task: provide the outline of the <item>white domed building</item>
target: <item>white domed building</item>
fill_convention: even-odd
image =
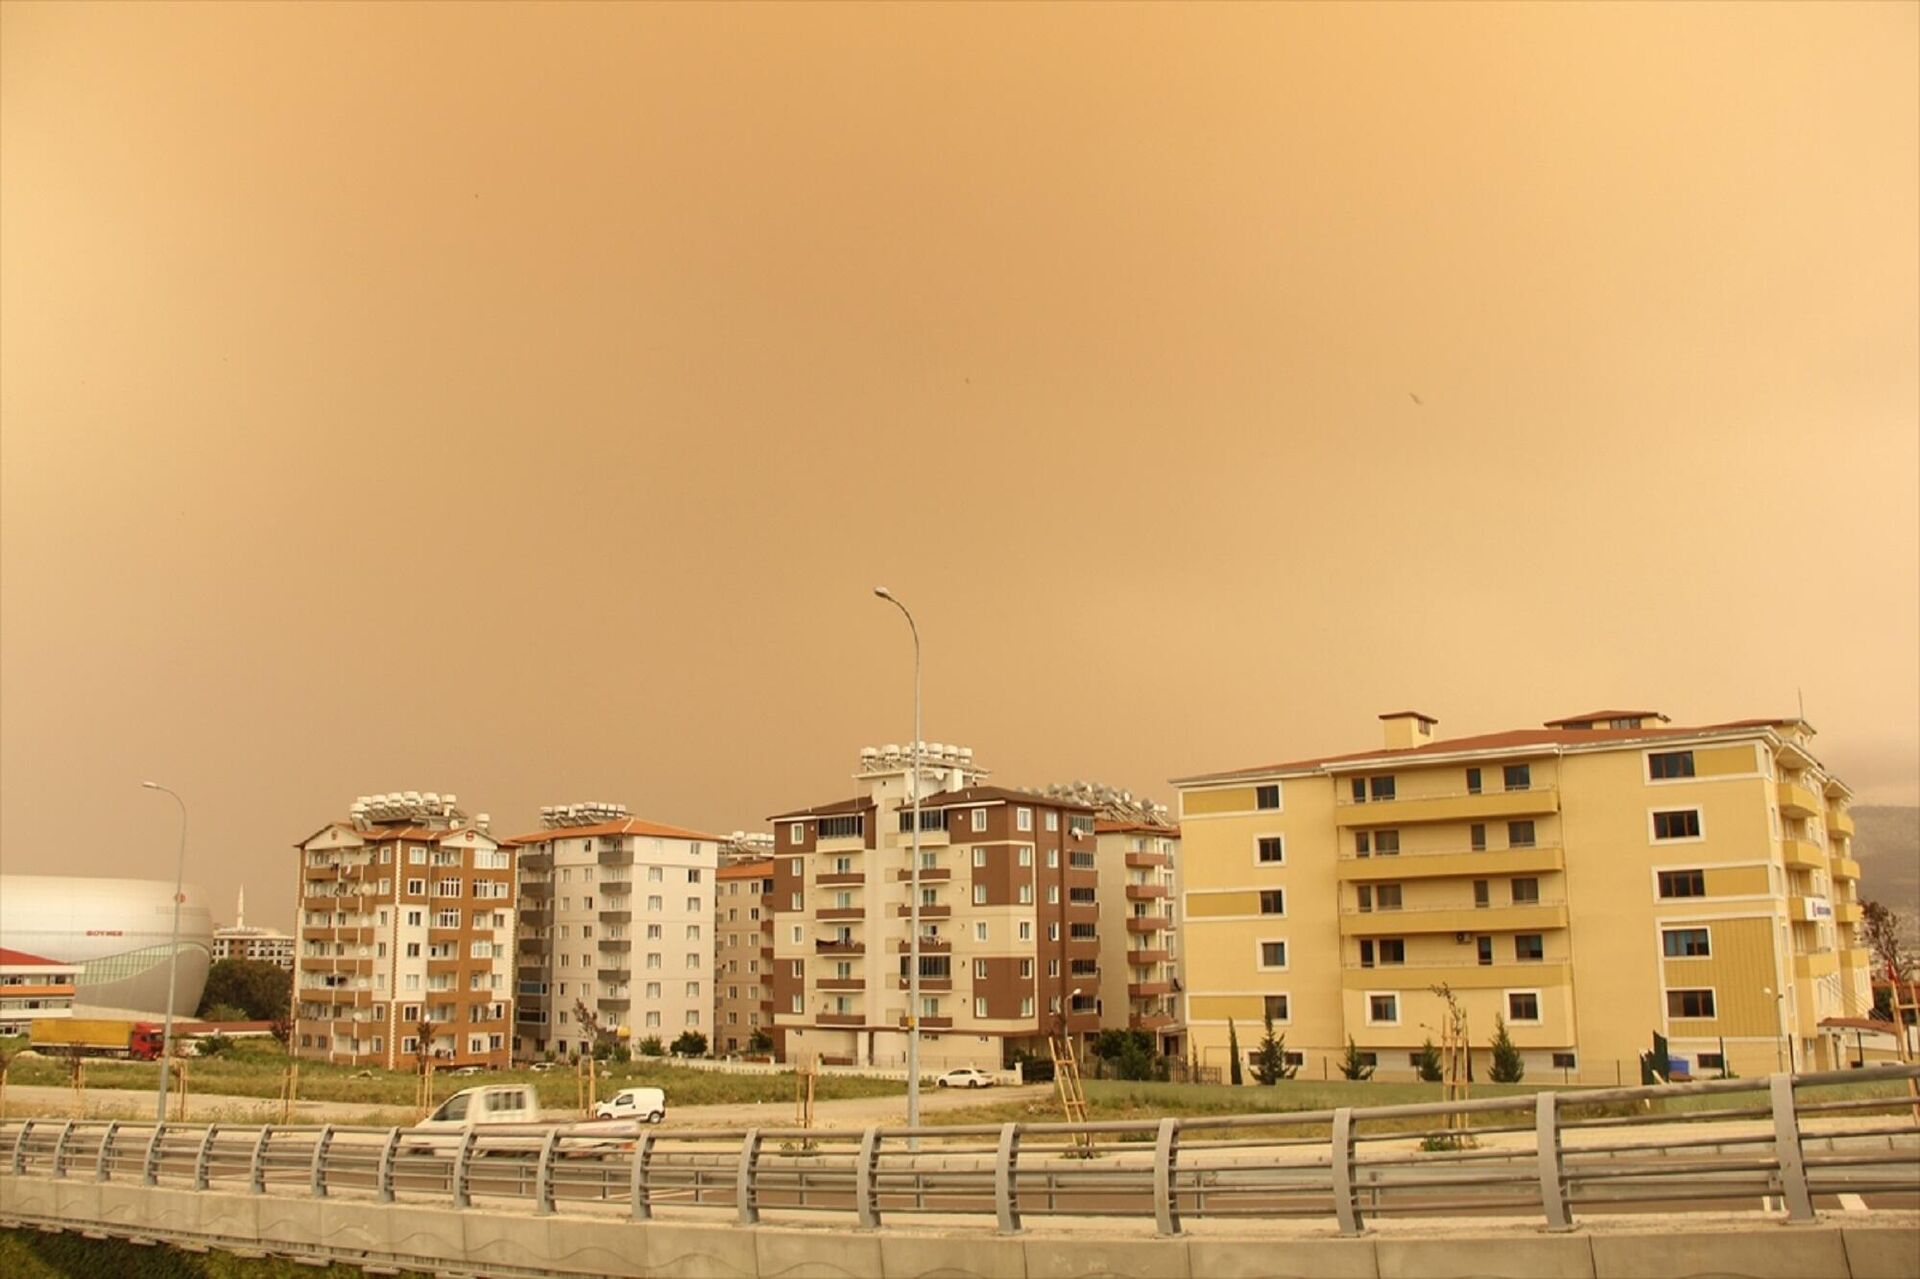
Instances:
[[[0,947],[81,966],[74,998],[75,1011],[161,1016],[166,1011],[174,884],[170,881],[0,874]],[[209,898],[199,886],[187,884],[181,911],[179,960],[173,1005],[176,1016],[191,1016],[198,1006],[212,961],[213,921]]]

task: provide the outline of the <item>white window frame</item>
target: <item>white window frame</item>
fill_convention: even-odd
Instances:
[[[970,826],[971,831],[975,833],[985,832],[987,828],[987,810],[983,807],[971,809]]]
[[[1265,999],[1271,997],[1280,997],[1286,999],[1286,1016],[1274,1018],[1274,1025],[1279,1026],[1290,1026],[1292,1003],[1290,990],[1273,991],[1269,990],[1264,990],[1259,993],[1262,1000],[1262,1021],[1265,1016]]]
[[[1650,845],[1664,847],[1705,842],[1708,834],[1704,807],[1700,805],[1663,805],[1647,808],[1647,837]],[[1698,819],[1699,835],[1660,839],[1656,834],[1655,819],[1656,813],[1676,813],[1692,811]]]
[[[1707,921],[1703,920],[1693,923],[1670,923],[1662,921],[1659,928],[1662,961],[1674,960],[1710,959],[1714,952],[1711,924]],[[1667,953],[1665,938],[1668,933],[1689,932],[1701,931],[1707,935],[1707,950],[1704,954],[1694,955],[1673,955]]]
[[[1019,806],[1016,810],[1016,830],[1022,832],[1031,832],[1033,828],[1033,811],[1031,807]]]
[[[1251,857],[1255,866],[1265,868],[1284,868],[1287,863],[1285,836],[1283,832],[1273,831],[1254,832],[1251,838]],[[1281,855],[1279,859],[1271,861],[1263,860],[1261,856],[1261,842],[1268,839],[1279,841]]]
[[[1505,1006],[1504,1010],[1507,1022],[1512,1025],[1536,1026],[1544,1024],[1544,1003],[1541,990],[1533,988],[1516,988],[1503,991]],[[1513,1012],[1512,1001],[1515,995],[1533,995],[1538,1016],[1530,1019],[1517,1017]]]
[[[1286,972],[1290,967],[1291,950],[1288,938],[1282,937],[1264,937],[1255,940],[1255,970],[1261,972]],[[1265,963],[1264,947],[1270,944],[1277,944],[1281,946],[1282,962],[1276,966]]]
[[[1363,992],[1365,1003],[1365,1012],[1366,1026],[1376,1026],[1395,1027],[1401,1025],[1403,1009],[1399,997],[1401,992],[1397,990],[1368,990]],[[1394,1002],[1394,1015],[1390,1020],[1376,1019],[1373,1013],[1373,1000],[1377,997],[1391,998]]]

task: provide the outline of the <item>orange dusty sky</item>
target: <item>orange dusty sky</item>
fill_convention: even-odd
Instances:
[[[1169,775],[1373,745],[1378,711],[1418,706],[1452,736],[1624,703],[1691,722],[1792,713],[1801,694],[1824,756],[1870,801],[1920,797],[1920,6],[990,7],[33,6],[0,13],[0,851],[7,871],[170,874],[175,811],[137,782],[159,777],[192,804],[190,874],[225,904],[243,881],[260,921],[291,919],[292,844],[369,790],[449,789],[515,832],[545,803],[613,799],[653,818],[724,832],[847,790],[857,748],[910,737],[910,651],[902,620],[868,592],[884,582],[916,608],[926,639],[926,737],[970,745],[1006,784],[1099,778],[1170,800]]]

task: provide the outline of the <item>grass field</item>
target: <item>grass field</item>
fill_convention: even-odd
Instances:
[[[112,1276],[116,1279],[364,1279],[365,1271],[345,1265],[318,1267],[288,1260],[243,1258],[216,1251],[198,1254],[167,1247],[138,1247],[123,1241],[86,1239],[74,1233],[48,1234],[26,1230],[0,1230],[0,1274],[12,1279],[94,1279],[98,1276]],[[404,1272],[404,1279],[416,1279],[412,1272]]]
[[[791,1073],[768,1075],[698,1071],[643,1057],[631,1063],[603,1063],[597,1090],[602,1099],[623,1086],[648,1085],[665,1087],[674,1106],[793,1101],[796,1081]],[[188,1082],[193,1094],[272,1098],[280,1094],[288,1059],[277,1043],[245,1039],[221,1056],[190,1059]],[[301,1061],[298,1094],[301,1100],[402,1107],[414,1104],[418,1080],[416,1075]],[[544,1108],[570,1108],[578,1104],[579,1088],[575,1071],[563,1065],[545,1073],[518,1069],[463,1076],[440,1073],[433,1078],[436,1101],[466,1088],[485,1084],[526,1083],[534,1087]],[[86,1063],[87,1089],[150,1091],[155,1086],[156,1064],[101,1060]],[[905,1093],[904,1082],[827,1075],[816,1079],[815,1094],[817,1100],[898,1095]],[[16,1058],[9,1073],[10,1085],[66,1086],[70,1079],[64,1062],[36,1056]]]

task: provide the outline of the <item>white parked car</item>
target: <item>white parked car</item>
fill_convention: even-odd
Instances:
[[[951,1070],[938,1077],[938,1086],[943,1088],[952,1087],[981,1088],[993,1086],[995,1081],[990,1074],[976,1068],[964,1067]]]
[[[598,1104],[594,1113],[598,1119],[620,1119],[643,1120],[649,1123],[660,1123],[666,1115],[666,1101],[663,1089],[656,1087],[634,1087],[624,1089]]]

